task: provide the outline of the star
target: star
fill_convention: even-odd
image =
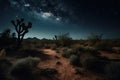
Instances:
[[[60,18],[56,18],[57,21],[60,21]]]

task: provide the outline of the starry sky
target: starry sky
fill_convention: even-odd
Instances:
[[[120,0],[0,0],[0,32],[7,28],[9,28],[13,30],[14,32],[14,28],[10,21],[13,20],[21,18],[24,18],[26,22],[30,21],[33,23],[33,27],[29,30],[31,31],[24,37],[32,37],[45,38],[52,39],[54,35],[66,33],[70,33],[70,36],[75,39],[86,39],[90,33],[101,34],[103,34],[103,37],[106,38],[120,38]]]

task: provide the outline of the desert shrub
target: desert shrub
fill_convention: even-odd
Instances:
[[[103,34],[96,34],[92,33],[88,36],[88,40],[90,43],[88,44],[92,45],[95,45],[96,43],[101,41]]]
[[[75,51],[72,49],[66,49],[68,50],[64,50],[64,52],[62,54],[63,57],[68,58],[73,54],[75,54]]]
[[[81,63],[84,68],[90,71],[98,73],[104,73],[104,71],[105,65],[109,63],[110,62],[106,60],[101,58],[95,57],[88,57],[83,60],[81,60],[82,62]]]
[[[76,68],[75,70],[75,74],[84,75],[84,71],[81,69],[80,68]]]
[[[111,51],[113,46],[113,44],[112,44],[107,41],[102,41],[98,43],[95,43],[97,44],[93,46],[98,50]]]
[[[107,48],[106,43],[102,42],[100,42],[96,44],[95,47],[97,50],[105,50]]]
[[[70,58],[70,64],[76,66],[80,66],[80,63],[79,56],[75,55],[71,55]]]
[[[11,69],[10,73],[12,77],[16,80],[35,80],[33,74],[33,72],[32,72],[35,67],[37,66],[40,61],[40,59],[35,57],[26,57],[28,58],[21,59],[15,62]]]
[[[80,56],[82,52],[83,53],[84,52],[84,48],[80,46],[73,46],[73,47],[71,47],[70,49],[66,49],[63,51],[63,55],[65,55],[65,57],[67,56],[68,59],[73,54],[78,56]],[[68,55],[68,56],[67,55]]]
[[[62,54],[63,57],[68,58],[72,55],[71,51],[67,50],[68,51],[64,51]]]
[[[115,62],[117,63],[113,62],[115,63],[108,64],[105,69],[106,76],[108,77],[108,80],[120,80],[120,62]]]
[[[72,42],[72,38],[70,37],[69,33],[64,33],[66,34],[55,35],[53,39],[55,42],[57,46],[70,46]]]
[[[72,53],[78,56],[80,56],[82,52],[83,54],[84,52],[84,48],[80,46],[76,46],[78,47],[73,47],[71,50]]]
[[[68,58],[72,55],[68,52],[64,52],[63,54],[62,52],[62,56],[66,58]]]
[[[0,80],[8,80],[9,76],[9,69],[11,68],[12,64],[8,59],[4,58],[0,58]]]
[[[84,49],[84,53],[89,54],[96,57],[100,56],[100,53],[95,49],[91,49],[87,48],[89,49]]]
[[[74,53],[79,56],[81,56],[83,54],[89,54],[95,56],[100,56],[100,54],[97,49],[91,48],[90,47],[86,48],[82,46],[76,46],[72,48],[73,53]]]

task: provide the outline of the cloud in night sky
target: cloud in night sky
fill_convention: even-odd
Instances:
[[[56,34],[69,32],[73,38],[77,38],[78,39],[82,38],[86,38],[91,32],[101,34],[102,32],[105,36],[106,37],[111,38],[115,38],[120,37],[118,34],[119,34],[119,30],[120,22],[119,24],[120,18],[120,1],[118,0],[75,0],[0,0],[0,12],[1,10],[0,17],[0,26],[0,31],[1,31],[8,26],[12,29],[12,25],[10,24],[10,20],[18,18],[25,18],[26,21],[30,21],[33,23],[33,27],[30,32],[26,37],[37,37],[41,38],[45,37],[47,38],[51,38]]]

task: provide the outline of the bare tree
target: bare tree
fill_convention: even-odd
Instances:
[[[30,22],[28,22],[27,26],[24,22],[24,19],[18,19],[14,21],[14,20],[11,21],[14,26],[17,33],[17,48],[19,48],[20,47],[24,37],[27,32],[28,34],[28,29],[32,27],[32,23]]]

